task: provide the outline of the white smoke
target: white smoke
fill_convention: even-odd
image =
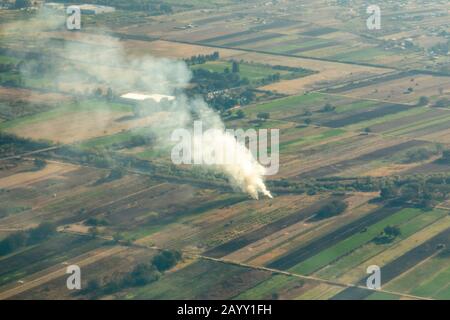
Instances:
[[[194,135],[194,145],[201,145],[201,159],[215,158],[209,165],[216,170],[225,173],[229,179],[232,185],[247,193],[254,199],[259,199],[259,194],[272,198],[271,194],[267,189],[263,179],[266,170],[256,159],[251,151],[243,144],[239,142],[234,135],[227,131],[219,115],[210,108],[202,101],[196,101],[196,109],[200,114],[200,121],[208,126],[208,134],[200,135]],[[217,158],[211,155],[217,156],[222,153],[223,159],[217,162]]]
[[[216,134],[207,137],[203,136],[193,137],[204,146],[203,153],[210,153],[212,148],[220,147],[231,152],[236,152],[235,161],[231,163],[219,165],[204,165],[209,169],[223,173],[227,176],[232,186],[248,194],[254,199],[258,199],[260,194],[272,198],[264,183],[265,168],[259,163],[245,145],[239,143],[234,136],[226,132],[224,124],[218,114],[213,110],[201,99],[188,99],[182,90],[189,85],[191,78],[191,72],[184,62],[177,60],[158,58],[149,56],[137,57],[131,57],[126,51],[122,42],[115,38],[104,35],[90,35],[86,33],[70,33],[62,31],[71,38],[62,48],[57,48],[54,53],[63,57],[65,62],[55,64],[58,76],[55,80],[60,89],[69,90],[80,93],[86,92],[86,87],[93,83],[112,88],[113,92],[140,91],[176,96],[176,100],[169,109],[170,115],[161,122],[165,130],[160,130],[157,124],[154,128],[154,132],[158,137],[159,143],[166,147],[171,143],[167,132],[181,127],[190,128],[194,120],[191,115],[195,113],[208,129],[215,129]],[[39,16],[20,25],[15,24],[13,31],[25,34],[31,30],[33,34],[46,34],[47,29],[39,29],[37,21],[50,19],[48,13],[43,16]],[[156,113],[162,111],[153,105],[151,109]],[[72,64],[70,68],[63,64],[68,61]],[[107,123],[98,123],[99,127],[107,126]],[[59,17],[50,20],[61,21]],[[26,24],[33,24],[32,29]],[[49,38],[54,36],[49,34]]]

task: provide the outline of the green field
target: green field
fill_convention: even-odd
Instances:
[[[55,109],[37,114],[16,119],[10,121],[2,122],[0,125],[0,130],[6,130],[23,126],[35,123],[44,122],[53,119],[70,115],[78,112],[89,111],[100,111],[123,112],[132,112],[132,107],[124,104],[107,102],[102,100],[86,100],[78,103],[67,103]]]
[[[277,292],[284,287],[294,283],[301,283],[302,281],[298,279],[291,277],[283,275],[274,275],[269,279],[242,293],[238,295],[235,299],[242,300],[257,300],[261,299],[270,298],[272,294]]]
[[[365,232],[356,234],[323,251],[301,263],[292,268],[291,271],[297,273],[307,275],[331,263],[341,257],[370,242],[375,237],[381,233],[386,226],[399,226],[406,222],[423,213],[420,209],[404,209],[391,216],[367,228]]]
[[[317,135],[314,135],[303,137],[285,142],[280,144],[280,151],[287,152],[295,152],[299,147],[316,143],[323,141],[330,138],[339,136],[345,133],[347,131],[340,129],[330,129]],[[300,137],[302,132],[299,132]]]
[[[319,270],[315,275],[326,279],[335,279],[343,274],[352,270],[361,263],[382,252],[394,244],[412,235],[420,230],[446,216],[446,212],[439,210],[433,210],[435,211],[420,213],[411,219],[397,225],[401,231],[401,236],[389,245],[378,245],[372,242],[367,242],[358,248],[339,258],[327,266]],[[405,209],[408,210],[416,210],[414,209]]]
[[[259,81],[271,75],[278,73],[283,77],[289,74],[289,71],[276,70],[268,66],[261,65],[257,64],[243,63],[239,63],[239,73],[242,78],[246,78],[252,83]],[[231,72],[232,68],[232,62],[226,61],[215,61],[211,62],[208,62],[204,64],[200,64],[191,66],[192,70],[199,69],[205,69],[211,72],[215,72],[222,73],[227,67]]]
[[[272,118],[283,118],[291,114],[298,114],[306,110],[308,107],[313,106],[320,104],[327,98],[323,95],[318,93],[312,93],[308,94],[283,98],[264,103],[259,104],[246,107],[243,110],[248,116],[253,117],[260,112],[269,112]]]
[[[395,279],[386,285],[386,289],[391,290],[408,293],[421,296],[446,299],[450,299],[449,284],[450,270],[449,266],[450,260],[450,256],[438,255],[417,266],[407,273]]]

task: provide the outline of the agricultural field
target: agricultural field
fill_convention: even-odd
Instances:
[[[41,8],[19,10],[0,1],[0,299],[135,300],[220,300],[357,300],[450,299],[450,108],[449,7],[445,2],[431,1],[383,2],[382,29],[367,30],[366,1],[196,1],[159,1],[148,8],[138,1],[91,1],[86,2],[114,6],[116,12],[82,15],[82,30],[66,31],[64,12]],[[68,290],[66,268],[77,264],[82,270],[81,290]],[[381,289],[367,289],[368,266],[379,265],[382,276]],[[207,163],[223,149],[227,154],[237,145],[237,163]],[[242,142],[225,129],[248,130]],[[276,162],[280,166],[272,175],[264,175],[265,169]],[[246,151],[254,143],[268,150]],[[202,133],[214,128],[212,139]],[[277,130],[279,141],[268,135]],[[263,161],[263,154],[270,155],[271,162]],[[194,149],[178,149],[186,143]],[[196,124],[203,124],[199,135]],[[207,147],[197,149],[200,142]]]

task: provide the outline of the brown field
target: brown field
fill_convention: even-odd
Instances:
[[[61,103],[68,102],[72,99],[69,96],[57,93],[43,93],[27,89],[19,88],[8,88],[0,86],[0,101],[13,102],[26,102],[36,104],[44,104],[57,105]]]
[[[233,205],[208,211],[206,214],[190,219],[182,224],[176,224],[168,227],[163,230],[152,235],[138,240],[138,243],[150,243],[164,247],[184,247],[187,249],[195,251],[204,251],[210,245],[218,245],[245,233],[253,231],[266,224],[290,213],[305,207],[316,201],[316,197],[311,197],[303,195],[290,195],[286,196],[278,196],[279,202],[270,204],[270,200],[251,201],[246,201]],[[259,214],[248,215],[248,211],[255,212]],[[224,225],[229,227],[223,228]]]
[[[0,300],[9,299],[43,285],[53,280],[66,276],[66,266],[56,265],[31,275],[23,279],[24,284],[20,284],[15,283],[7,285],[4,287],[0,288]],[[103,248],[95,250],[67,262],[69,266],[75,264],[82,268],[88,266],[110,256],[119,254],[121,252],[129,248],[117,246],[115,247]],[[66,291],[68,291],[66,287]]]
[[[217,50],[222,58],[229,58],[239,53],[238,51],[227,49],[221,49],[198,45],[180,43],[160,40],[151,42],[131,40],[127,40],[124,44],[126,52],[131,56],[135,56],[150,55],[158,57],[183,58],[188,58],[195,55],[204,54],[211,54]]]
[[[121,118],[132,115],[131,113],[115,111],[96,111],[85,111],[69,113],[55,118],[29,124],[17,126],[7,131],[16,135],[37,140],[47,140],[65,144],[78,142],[98,137],[110,135],[135,128],[149,126],[161,120],[166,114],[162,112],[153,115],[136,119],[122,121]]]
[[[292,239],[307,234],[313,230],[320,227],[323,223],[319,222],[312,222],[301,221],[301,222],[288,226],[279,231],[275,232],[269,236],[264,238],[230,254],[224,257],[225,259],[233,261],[257,263],[261,265],[265,264],[256,257],[263,256],[272,249],[289,242]],[[347,198],[346,201],[349,206],[349,211],[351,211],[361,207],[367,203],[367,201],[377,196],[375,193],[358,193]],[[306,207],[305,203],[299,210]],[[316,201],[322,201],[319,197]]]
[[[75,165],[62,163],[49,163],[44,169],[37,171],[26,171],[17,173],[0,179],[0,188],[9,189],[21,187],[25,187],[39,182],[43,180],[50,179],[64,179],[63,175],[72,171],[79,169],[79,167]]]
[[[344,94],[351,97],[356,98],[377,99],[387,101],[402,103],[416,103],[421,96],[426,96],[431,97],[439,95],[439,88],[444,88],[450,84],[450,77],[442,77],[427,75],[416,75],[390,81],[386,81],[356,89],[347,91]],[[414,92],[407,94],[405,93],[408,88],[412,88]]]
[[[281,238],[273,243],[270,243],[265,252],[250,259],[247,263],[254,265],[266,265],[271,261],[287,253],[295,248],[307,243],[316,238],[318,234],[327,234],[351,222],[368,214],[378,206],[367,202],[378,195],[371,193],[357,193],[354,197],[362,197],[357,201],[353,200],[353,206],[351,210],[347,210],[345,214],[329,219],[312,223],[311,227],[305,229],[304,232],[292,232],[292,234],[286,234]]]
[[[264,90],[271,90],[285,94],[298,94],[334,84],[340,84],[344,81],[349,81],[382,74],[390,72],[390,69],[385,69],[352,65],[342,63],[328,62],[302,58],[284,57],[275,55],[256,53],[242,53],[232,56],[232,58],[264,64],[289,66],[292,67],[300,67],[316,71],[319,73],[302,78],[282,81],[260,88]]]
[[[285,158],[280,167],[280,171],[279,176],[289,177],[305,173],[323,167],[332,166],[346,160],[355,158],[374,151],[399,144],[407,140],[399,138],[395,139],[387,139],[377,136],[367,136],[355,135],[348,137],[346,136],[328,144],[321,144],[315,151],[314,146],[311,147],[311,151],[301,158],[293,155]],[[336,148],[333,144],[337,142],[339,143],[339,148]],[[300,154],[308,151],[302,150]]]

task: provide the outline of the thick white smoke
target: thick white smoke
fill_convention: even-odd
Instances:
[[[209,164],[214,168],[226,174],[229,178],[232,184],[248,194],[254,199],[258,199],[260,193],[270,198],[273,198],[264,183],[263,178],[266,169],[260,165],[248,148],[236,140],[235,136],[221,129],[217,129],[206,135],[194,137],[195,143],[202,144],[202,156],[204,159],[213,154],[217,154],[223,151],[233,154],[224,155],[232,160],[222,164],[213,163]]]
[[[206,164],[219,171],[225,173],[228,177],[232,185],[247,193],[254,199],[259,199],[259,194],[272,198],[271,194],[267,189],[263,179],[266,170],[256,159],[251,151],[243,144],[239,142],[234,135],[226,131],[225,126],[221,120],[219,115],[211,109],[207,107],[205,103],[201,101],[195,101],[196,109],[199,113],[202,124],[207,126],[207,134],[199,135],[194,131],[194,146],[199,145],[201,152],[200,157],[204,160],[211,159],[211,162]],[[221,157],[221,161],[216,161]]]
[[[112,89],[114,93],[132,91],[137,91],[177,96],[169,111],[170,115],[161,122],[165,130],[159,130],[158,124],[154,126],[154,133],[159,137],[158,141],[164,147],[170,147],[170,129],[174,130],[181,127],[192,128],[193,119],[192,114],[196,114],[203,123],[207,129],[216,129],[214,136],[197,136],[193,138],[202,143],[205,156],[215,148],[220,147],[230,152],[235,152],[235,161],[225,164],[217,164],[205,165],[208,169],[216,170],[225,174],[233,186],[248,194],[255,199],[259,199],[259,193],[271,198],[270,193],[265,186],[263,178],[265,171],[245,145],[238,143],[234,136],[226,132],[224,124],[218,114],[214,111],[201,99],[189,100],[183,92],[183,88],[187,87],[191,79],[191,73],[184,61],[156,58],[150,56],[132,57],[126,52],[122,42],[115,38],[101,35],[90,35],[86,33],[71,33],[63,31],[64,36],[70,35],[71,40],[65,43],[64,47],[55,49],[55,54],[64,57],[63,61],[69,61],[72,67],[68,68],[64,63],[55,63],[55,67],[59,69],[55,81],[66,90],[81,93],[86,91],[86,85],[99,84]],[[42,39],[47,33],[49,38],[54,37],[54,31],[46,29],[39,29],[37,20],[61,21],[61,17],[51,18],[47,12],[44,16],[38,16],[21,25],[15,25],[10,31],[16,32],[39,34]],[[156,113],[162,111],[153,105],[149,109]],[[98,123],[99,127],[106,126],[106,123]],[[33,24],[33,28],[27,27],[27,23]]]

